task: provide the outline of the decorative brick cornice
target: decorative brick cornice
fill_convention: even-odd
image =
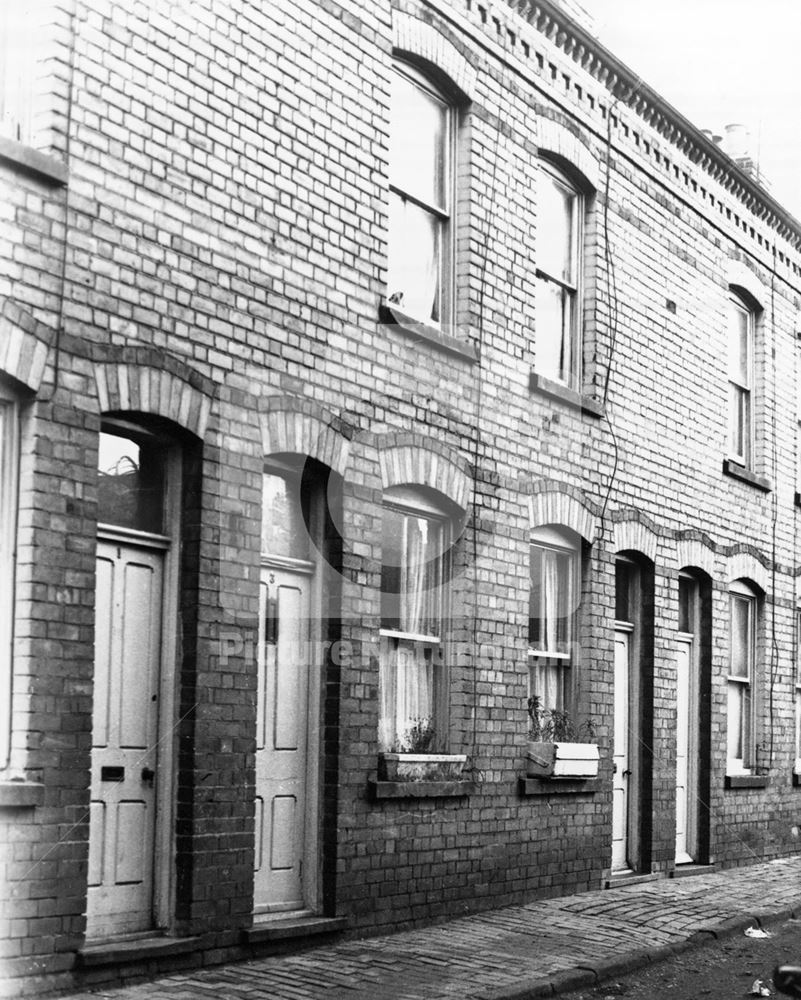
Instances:
[[[575,22],[550,0],[506,0],[507,4],[602,85],[620,104],[628,107],[672,145],[703,169],[759,218],[774,228],[797,249],[801,249],[801,224],[713,142],[580,25]]]

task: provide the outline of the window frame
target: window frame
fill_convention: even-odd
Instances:
[[[758,665],[758,631],[760,607],[758,594],[744,581],[734,581],[728,588],[729,608],[729,639],[728,668],[726,678],[727,704],[726,711],[726,745],[727,775],[752,774],[756,763],[756,701],[755,694]],[[734,611],[735,601],[745,601],[748,609],[748,644],[746,650],[746,674],[733,674],[732,667],[734,648]],[[741,747],[741,756],[730,756],[732,716],[731,694],[734,689],[742,692],[738,726],[738,741]]]
[[[529,615],[527,657],[528,665],[528,696],[541,696],[533,679],[539,666],[559,669],[557,705],[550,705],[541,702],[541,708],[547,710],[554,709],[572,714],[575,691],[574,677],[576,638],[581,597],[581,541],[559,527],[536,528],[531,534],[529,541]],[[536,620],[543,621],[542,617],[532,615],[532,599],[534,591],[533,554],[535,549],[557,555],[568,555],[567,571],[568,578],[565,590],[565,602],[569,610],[567,615],[562,616],[566,621],[566,636],[563,642],[566,649],[550,650],[544,647],[535,647],[532,642],[532,623]],[[557,594],[562,592],[561,581],[557,586]],[[540,634],[544,631],[541,625]]]
[[[0,644],[0,747],[0,769],[8,767],[11,751],[13,676],[15,625],[16,544],[19,513],[20,402],[19,398],[0,381],[0,491],[0,575],[9,582],[8,590],[0,591],[0,634],[7,637]]]
[[[572,246],[570,262],[574,277],[572,281],[550,273],[541,267],[541,254],[537,252],[535,303],[535,371],[544,377],[575,391],[581,391],[583,364],[583,298],[587,200],[585,192],[567,172],[547,157],[541,157],[538,164],[538,196],[543,191],[542,176],[547,175],[550,183],[554,183],[569,192],[572,198],[572,216],[570,222],[570,235]],[[571,304],[569,329],[565,338],[566,326],[563,308],[559,348],[560,354],[567,348],[569,358],[558,374],[547,370],[542,366],[539,347],[542,343],[542,329],[536,306],[537,293],[543,282],[547,285],[555,284],[568,296]],[[536,241],[538,248],[546,234],[540,230],[538,225]]]
[[[754,422],[755,384],[755,357],[756,309],[736,289],[730,288],[727,297],[727,375],[728,397],[727,420],[727,452],[730,459],[748,469],[753,469],[755,433]],[[731,365],[732,351],[731,339],[733,331],[731,320],[732,311],[746,317],[746,358],[744,382],[738,381]],[[742,412],[739,412],[735,425],[735,401],[738,397],[743,400]],[[742,439],[742,447],[738,450],[735,444],[735,434]]]
[[[437,221],[439,240],[437,267],[436,317],[418,315],[412,306],[402,301],[404,290],[393,290],[390,284],[391,278],[390,267],[393,233],[390,221],[387,234],[388,255],[386,301],[414,320],[441,331],[452,325],[455,307],[455,269],[456,263],[455,240],[457,201],[457,151],[458,107],[452,96],[410,62],[397,57],[393,60],[391,71],[394,76],[400,76],[445,109],[446,133],[442,143],[444,203],[440,205],[405,190],[393,180],[393,166],[390,158],[388,162],[388,185],[390,198],[396,197],[415,206]],[[389,127],[394,128],[393,108],[390,108]]]
[[[429,523],[436,524],[439,530],[438,580],[436,597],[438,630],[434,632],[410,632],[398,627],[387,627],[384,603],[384,593],[396,593],[385,591],[383,578],[384,560],[382,555],[381,605],[379,635],[379,750],[388,751],[400,745],[396,724],[388,725],[382,715],[383,705],[382,687],[384,671],[391,641],[413,644],[413,648],[421,647],[424,654],[426,649],[432,649],[431,719],[435,735],[430,753],[443,749],[447,743],[447,695],[448,679],[446,653],[446,626],[450,610],[450,590],[451,550],[454,532],[453,518],[445,508],[433,502],[420,490],[410,487],[391,487],[385,491],[382,506],[382,514],[389,510],[408,518],[421,518]],[[382,515],[382,532],[384,520]]]

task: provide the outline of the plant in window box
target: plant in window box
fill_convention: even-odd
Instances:
[[[389,751],[382,752],[379,756],[379,780],[398,781],[435,781],[456,780],[460,778],[466,759],[466,754],[445,754],[430,752],[436,740],[436,732],[430,718],[417,718],[400,736]]]
[[[537,695],[528,698],[528,710],[530,725],[527,760],[527,773],[529,777],[560,779],[582,779],[598,777],[599,751],[595,738],[595,726],[590,718],[577,725],[566,711],[543,708]]]

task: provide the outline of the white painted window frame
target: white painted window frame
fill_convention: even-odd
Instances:
[[[742,581],[735,581],[729,587],[729,670],[727,676],[727,704],[726,727],[727,755],[727,775],[753,774],[755,763],[756,720],[755,687],[757,671],[757,643],[759,608],[759,599],[754,590]],[[730,668],[733,648],[733,609],[735,600],[747,600],[749,609],[747,663],[747,676],[733,675]],[[748,700],[747,709],[739,724],[742,728],[740,739],[742,750],[742,757],[729,757],[728,752],[729,733],[732,722],[728,707],[728,694],[732,687],[737,686]]]

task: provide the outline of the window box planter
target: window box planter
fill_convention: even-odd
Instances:
[[[599,764],[599,746],[593,743],[528,741],[527,771],[528,777],[539,778],[565,779],[592,778],[597,777]]]
[[[378,778],[382,781],[446,781],[459,779],[466,762],[466,754],[444,754],[383,752],[379,756]]]

